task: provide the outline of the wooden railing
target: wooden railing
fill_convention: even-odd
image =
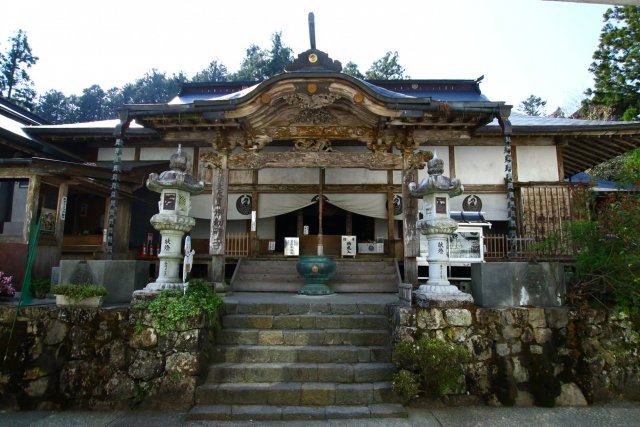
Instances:
[[[572,258],[573,254],[573,250],[567,242],[561,239],[555,242],[549,241],[544,244],[537,242],[533,237],[527,236],[517,236],[509,242],[508,236],[501,234],[484,236],[484,255],[486,261],[506,259],[566,259]]]
[[[250,241],[248,233],[227,233],[226,237],[225,246],[225,252],[227,256],[236,257],[249,256]]]

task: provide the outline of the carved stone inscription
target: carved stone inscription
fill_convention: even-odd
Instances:
[[[228,188],[228,169],[219,169],[217,168],[213,170],[212,191],[212,214],[210,236],[210,244],[209,253],[212,255],[224,255],[225,247],[227,200]]]

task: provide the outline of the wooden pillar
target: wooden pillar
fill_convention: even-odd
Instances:
[[[57,246],[56,254],[56,258],[53,265],[58,265],[60,259],[64,236],[64,228],[66,217],[66,211],[69,183],[60,183],[58,190],[57,210],[56,219],[56,224],[54,234]]]
[[[252,211],[256,213],[255,224],[255,229],[250,229],[250,243],[251,241],[250,249],[250,255],[253,256],[258,255],[260,250],[259,246],[259,236],[257,230],[258,217],[259,205],[259,193],[255,189],[252,193]]]
[[[25,244],[29,242],[32,221],[38,220],[37,219],[39,204],[39,199],[41,179],[39,175],[32,175],[29,179],[29,183],[24,220],[23,233],[23,240]]]
[[[213,282],[223,282],[225,279],[225,249],[226,229],[228,190],[229,171],[227,167],[227,153],[221,153],[220,158],[220,167],[213,168],[212,185],[212,210],[210,230],[210,241],[209,252],[211,256],[211,267],[209,270],[209,279]]]
[[[387,173],[387,183],[389,186],[387,190],[387,243],[388,241],[387,247],[385,250],[388,256],[395,257],[395,232],[394,227],[395,223],[394,216],[394,207],[393,203],[394,199],[394,193],[392,188],[393,184],[393,170],[389,170]]]
[[[408,185],[409,183],[418,181],[418,175],[417,170],[410,165],[410,159],[411,153],[405,151],[403,155],[402,188],[403,208],[404,218],[403,223],[404,267],[404,271],[405,275],[404,279],[405,283],[418,284],[418,269],[416,257],[419,255],[419,236],[416,228],[416,224],[418,216],[418,199],[410,196]]]
[[[346,235],[353,235],[353,216],[351,211],[346,211],[345,223],[345,227]]]
[[[556,151],[558,170],[558,180],[560,181],[564,180],[564,164],[563,149],[564,143],[560,144],[559,142],[556,146]]]
[[[300,209],[296,212],[297,217],[296,218],[297,222],[296,227],[296,233],[297,237],[300,237],[304,235],[304,218],[303,211],[304,210]]]

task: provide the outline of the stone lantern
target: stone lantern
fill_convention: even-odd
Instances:
[[[455,231],[457,227],[457,222],[450,218],[449,198],[463,193],[463,187],[459,179],[451,178],[443,176],[444,164],[442,159],[435,157],[427,163],[429,176],[421,181],[419,185],[413,182],[408,185],[410,196],[423,199],[423,218],[417,222],[416,226],[422,234],[426,236],[428,243],[428,254],[427,259],[429,271],[429,277],[427,283],[420,285],[415,293],[418,305],[426,305],[428,301],[447,302],[451,301],[468,302],[473,302],[472,296],[462,292],[448,281],[447,269],[449,261],[449,238]]]
[[[190,216],[191,204],[190,195],[202,193],[205,184],[195,181],[187,171],[187,158],[179,145],[176,153],[170,157],[170,169],[159,174],[151,173],[148,178],[146,184],[148,189],[161,194],[159,204],[159,212],[152,217],[150,221],[153,227],[161,233],[160,250],[158,254],[159,263],[159,274],[155,282],[147,284],[144,291],[158,291],[166,289],[182,289],[184,285],[179,267],[183,258],[181,252],[183,235],[195,225],[195,219]]]

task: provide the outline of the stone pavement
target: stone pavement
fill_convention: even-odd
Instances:
[[[449,407],[435,403],[428,408],[409,408],[409,415],[408,419],[342,420],[327,420],[319,421],[223,422],[185,421],[185,414],[176,412],[118,411],[103,412],[99,411],[30,411],[14,412],[0,411],[0,426],[20,427],[24,426],[79,427],[121,427],[144,426],[153,427],[176,426],[280,426],[331,426],[448,427],[470,426],[479,427],[506,427],[510,426],[527,427],[558,427],[562,426],[579,427],[640,427],[640,402],[617,402],[612,404],[583,407],[561,407],[551,408],[529,407],[503,407],[469,406]]]

